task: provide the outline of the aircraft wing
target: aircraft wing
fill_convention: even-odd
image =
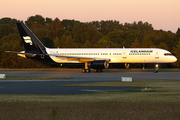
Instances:
[[[90,62],[90,61],[101,60],[105,60],[110,61],[110,59],[108,58],[104,58],[90,57],[84,57],[74,56],[70,56],[56,55],[49,54],[47,55],[53,56],[59,59],[65,59],[71,61],[79,61],[79,63]]]

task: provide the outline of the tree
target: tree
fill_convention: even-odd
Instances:
[[[47,24],[51,24],[53,22],[52,18],[50,18],[46,17],[45,23]]]
[[[123,29],[123,25],[118,22],[120,21],[115,21],[111,20],[103,21],[103,19],[100,23],[100,28],[98,25],[99,29],[98,30],[104,35],[106,35],[116,29],[121,30]]]
[[[81,46],[78,47],[85,48],[92,48],[93,47],[93,43],[89,41],[86,42]]]
[[[7,17],[0,19],[0,24],[2,25],[3,24],[7,24],[11,26],[12,27],[13,25],[13,27],[17,25],[15,24],[19,21],[18,20],[9,18]]]
[[[20,37],[16,34],[11,34],[8,36],[6,36],[0,39],[0,40],[2,44],[0,46],[0,58],[1,56],[0,65],[2,67],[13,67],[18,66],[19,63],[16,63],[18,59],[17,60],[17,55],[15,54],[9,54],[4,51],[18,51],[22,50],[22,47],[20,45]]]
[[[2,38],[4,36],[8,36],[10,34],[15,32],[12,26],[7,24],[4,24],[0,25],[0,38]]]
[[[54,40],[54,46],[60,48],[77,48],[78,46],[74,41],[71,36],[68,36],[64,35],[59,39],[57,36]]]
[[[59,48],[61,47],[60,39],[57,37],[53,40],[54,42],[54,47]]]
[[[58,31],[60,28],[63,29],[63,27],[59,19],[57,18],[56,17],[52,24],[55,35],[56,33],[57,35]]]
[[[180,38],[177,45],[173,47],[173,52],[175,55],[177,59],[178,60],[174,63],[172,64],[179,68],[180,66],[180,51],[179,53],[180,47]]]
[[[180,29],[179,27],[176,33],[176,37],[180,39]]]
[[[162,49],[168,50],[168,47],[165,42],[161,42],[158,47]]]
[[[136,40],[131,44],[131,48],[140,48],[140,44],[138,39],[134,39]]]
[[[150,40],[148,35],[144,36],[141,46],[143,48],[150,48],[154,47],[154,46],[151,40]]]
[[[82,23],[78,22],[74,25],[73,29],[72,34],[74,40],[78,43],[82,45],[86,42],[89,41],[93,43],[97,42],[99,39],[101,35],[100,34],[94,27],[91,23]]]
[[[77,42],[74,42],[74,38],[73,40],[71,36],[69,36],[63,35],[60,41],[61,47],[64,48],[76,48],[79,46],[75,43]]]
[[[131,24],[126,22],[123,27],[124,32],[125,31],[127,31],[131,30],[132,25]]]
[[[60,27],[56,35],[57,36],[60,38],[66,33],[66,30],[65,30],[61,28]]]
[[[143,23],[142,21],[139,21],[138,24],[136,24],[137,27],[135,28],[139,31],[142,31],[145,35],[145,33],[149,33],[153,32],[153,28],[152,25],[147,22]]]
[[[45,38],[50,38],[51,36],[51,31],[47,29],[40,28],[38,29],[33,30],[33,32],[41,42],[45,44],[43,40]]]
[[[71,20],[63,19],[65,20],[61,21],[61,23],[64,27],[65,30],[72,31],[74,26],[77,22],[78,22],[80,21]]]
[[[7,36],[12,33],[12,34],[15,33],[16,29],[16,23],[19,22],[15,19],[13,19],[5,17],[5,18],[0,19],[0,38],[4,37],[2,36]]]
[[[141,44],[142,42],[142,38],[143,40],[144,35],[141,31],[131,30],[130,31],[126,31],[125,34],[125,39],[123,43],[121,44],[121,48],[122,46],[126,47],[130,47],[136,38]]]
[[[124,42],[124,36],[125,36],[123,31],[121,30],[119,30],[115,29],[115,30],[109,33],[108,36],[111,42],[115,43],[116,44],[120,44],[118,45],[122,44],[123,40]]]
[[[106,37],[108,36],[103,36],[97,43],[92,46],[95,48],[105,48],[106,45],[108,48],[116,48],[119,46],[108,39],[110,38]]]
[[[34,15],[36,16],[32,16],[27,19],[27,21],[25,21],[26,25],[30,28],[34,28],[32,29],[43,27],[44,24],[45,26],[45,18],[44,18],[40,15]]]
[[[98,21],[93,21],[91,22],[96,29],[97,30],[101,30],[101,23]]]
[[[50,38],[47,37],[43,38],[44,44],[44,45],[49,48],[53,48],[54,46],[53,42]]]
[[[175,45],[176,41],[175,34],[169,31],[170,32],[168,32],[161,30],[157,30],[159,31],[155,30],[152,36],[152,33],[151,35],[151,39],[154,44],[154,45],[158,45],[162,42],[165,42],[168,48],[168,50],[172,51],[170,50],[172,50],[174,45]]]

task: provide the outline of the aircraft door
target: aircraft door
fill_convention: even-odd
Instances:
[[[156,52],[155,57],[155,59],[159,59],[159,55],[158,52]]]
[[[126,52],[124,50],[122,57],[124,59],[128,58],[127,57]]]

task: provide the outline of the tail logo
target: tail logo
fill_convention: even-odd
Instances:
[[[33,45],[33,43],[30,37],[28,36],[23,36],[23,38],[25,42],[26,43],[30,43],[28,44]]]

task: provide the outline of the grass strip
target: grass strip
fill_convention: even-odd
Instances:
[[[6,102],[8,101],[3,101],[1,102],[0,103],[0,113],[1,119],[6,120],[18,119],[35,120],[122,120],[120,119],[127,120],[125,119],[132,120],[178,120],[180,117],[180,107],[179,109],[180,103],[178,102],[135,102],[123,101],[125,102],[119,101],[99,101],[93,102],[89,101],[73,102],[65,102],[67,101],[61,102],[54,101],[52,102],[37,102],[27,101],[29,102],[16,101]]]
[[[180,80],[147,80],[149,81],[141,80],[136,80],[138,81],[128,82],[122,82],[118,81],[110,82],[99,82],[89,83],[77,84],[61,85],[53,85],[53,87],[63,87],[61,86],[65,87],[68,86],[66,87],[82,86],[94,86],[99,87],[97,86],[102,87],[139,87],[150,88],[154,91],[163,91],[176,92],[180,92]]]

